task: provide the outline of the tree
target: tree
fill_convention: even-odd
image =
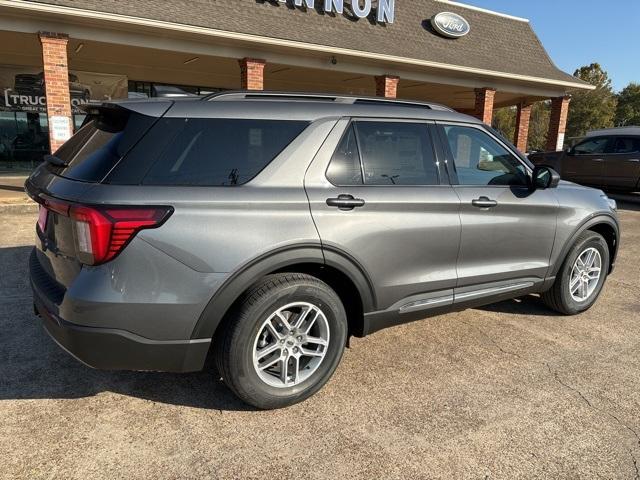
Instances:
[[[512,141],[514,137],[516,114],[516,110],[514,106],[495,109],[493,113],[492,126],[501,133],[506,138]]]
[[[617,106],[615,118],[615,124],[618,126],[624,126],[633,125],[640,126],[640,84],[632,82],[619,93],[617,100]]]
[[[546,147],[550,118],[550,101],[542,101],[534,103],[532,110],[529,128],[528,147],[529,151],[544,151]]]
[[[540,101],[534,103],[532,109],[529,127],[528,146],[528,151],[539,150],[544,150],[546,146],[546,140],[548,132],[550,112],[549,101]],[[515,136],[516,114],[516,107],[505,107],[494,110],[492,126],[498,130],[507,138],[512,141]]]
[[[590,65],[581,67],[574,72],[574,76],[579,78],[595,86],[595,90],[574,92],[570,106],[567,127],[567,139],[584,136],[590,130],[613,127],[617,100],[612,88],[609,76],[597,62]]]

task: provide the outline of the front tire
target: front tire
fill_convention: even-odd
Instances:
[[[575,315],[588,309],[594,304],[601,292],[607,276],[609,267],[609,252],[607,243],[601,235],[592,231],[586,231],[581,233],[573,246],[570,250],[561,268],[551,289],[542,294],[542,300],[549,308],[566,315]]]
[[[220,333],[215,336],[214,351],[217,368],[228,387],[243,401],[260,409],[271,409],[284,407],[300,402],[317,392],[332,376],[342,356],[347,337],[347,320],[344,308],[338,296],[327,284],[312,276],[299,273],[281,273],[267,276],[246,292],[225,320]]]

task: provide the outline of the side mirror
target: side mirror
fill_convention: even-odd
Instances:
[[[574,151],[573,147],[568,147],[565,149],[565,153],[570,156],[575,155],[575,151]]]
[[[549,167],[545,166],[538,166],[534,168],[532,175],[532,185],[533,189],[540,189],[555,188],[558,186],[560,179],[560,175],[553,169]]]

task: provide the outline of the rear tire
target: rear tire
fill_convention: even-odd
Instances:
[[[271,409],[285,407],[302,401],[314,394],[329,380],[341,359],[347,339],[347,320],[345,310],[338,296],[327,284],[312,276],[299,273],[281,273],[267,276],[248,290],[238,302],[215,337],[214,352],[217,369],[226,384],[243,401],[260,409]]]
[[[607,243],[601,235],[592,231],[582,232],[571,249],[557,275],[553,286],[546,292],[542,293],[542,300],[549,308],[566,315],[575,315],[588,309],[594,304],[601,292],[607,276],[609,267],[609,252]]]

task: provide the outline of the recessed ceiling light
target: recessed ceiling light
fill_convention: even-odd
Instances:
[[[75,53],[79,53],[83,48],[84,47],[84,43],[79,43],[75,49]]]
[[[184,65],[189,64],[194,62],[200,59],[200,57],[193,57],[183,62]]]

